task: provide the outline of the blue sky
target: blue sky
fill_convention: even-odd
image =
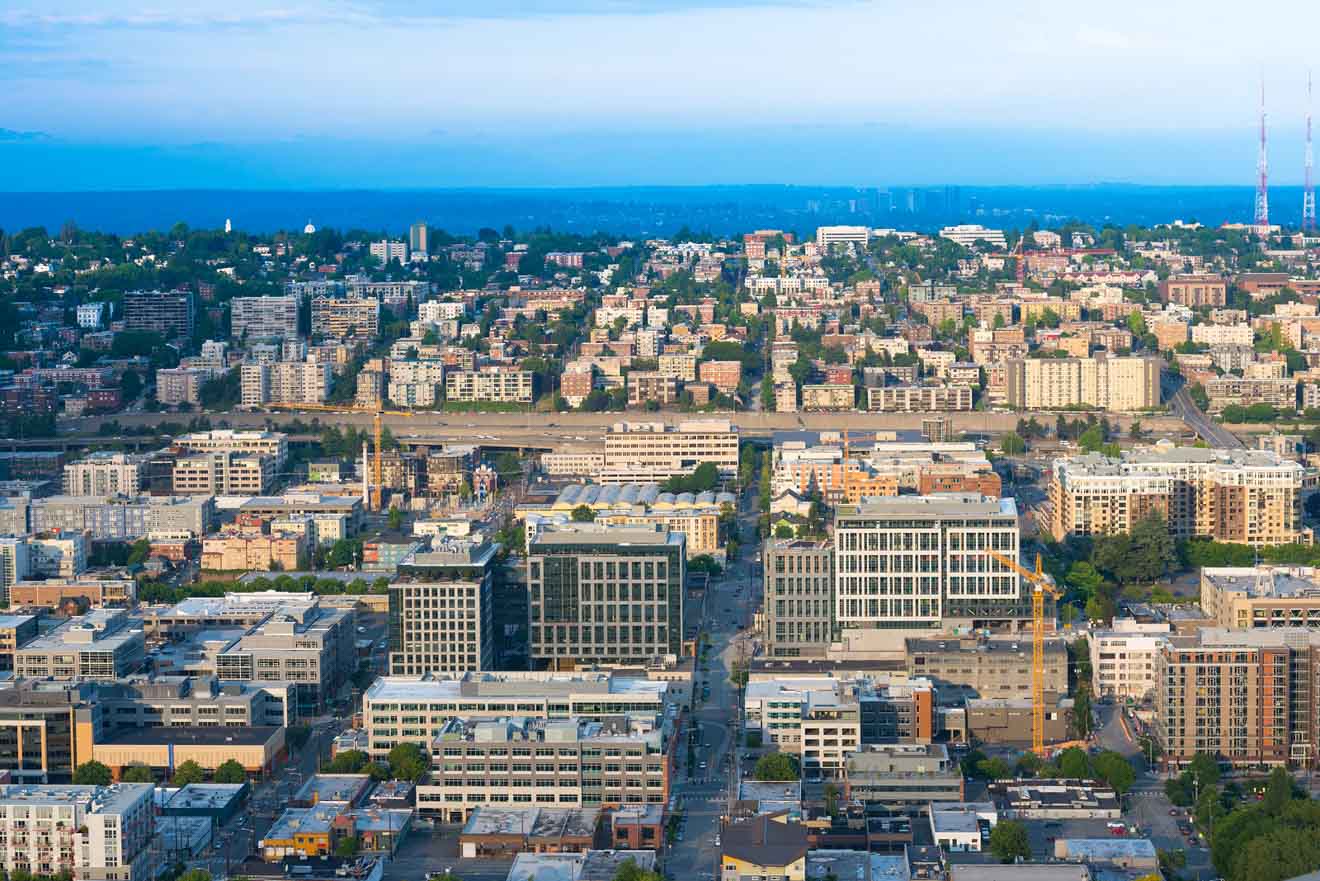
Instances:
[[[741,0],[441,0],[157,0],[149,5],[128,0],[3,0],[0,17],[0,189],[172,186],[509,186],[676,183],[1055,183],[1121,180],[1151,183],[1249,183],[1257,84],[1263,73],[1272,123],[1272,176],[1281,183],[1300,181],[1306,67],[1320,20],[1320,3],[1271,3],[1264,14],[1219,0],[1116,0],[1098,7],[1056,2]]]

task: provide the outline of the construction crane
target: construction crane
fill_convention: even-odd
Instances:
[[[305,410],[319,412],[346,413],[373,413],[373,425],[374,449],[370,491],[370,509],[378,512],[383,509],[383,472],[382,459],[383,437],[383,422],[381,418],[385,415],[411,417],[416,415],[413,411],[384,410],[378,402],[376,406],[337,406],[308,403],[272,403],[264,405],[273,409],[292,410]]]
[[[1060,596],[1051,577],[1043,571],[1041,556],[1037,553],[1034,571],[1026,569],[1013,559],[993,551],[986,550],[988,556],[1021,576],[1032,586],[1032,625],[1033,629],[1032,684],[1032,750],[1038,756],[1045,758],[1044,737],[1044,609],[1046,595],[1056,599]]]

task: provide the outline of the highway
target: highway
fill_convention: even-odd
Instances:
[[[1165,394],[1172,411],[1210,445],[1217,448],[1242,448],[1244,445],[1235,435],[1212,420],[1196,406],[1185,385],[1178,383],[1174,392],[1170,396],[1169,389],[1174,387],[1175,379],[1165,383]]]

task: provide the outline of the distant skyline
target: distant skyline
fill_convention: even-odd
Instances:
[[[1272,181],[1300,183],[1307,67],[1320,17],[1316,4],[1269,4],[1262,13],[1225,2],[1115,0],[1099,11],[1055,2],[999,4],[938,0],[929,3],[717,0],[493,0],[428,3],[376,0],[173,0],[151,7],[118,0],[81,0],[61,10],[42,0],[8,0],[0,11],[0,190],[184,187],[351,187],[554,186],[778,183],[869,186],[897,184],[1058,184],[1116,180],[1152,184],[1251,184],[1257,89],[1263,74],[1270,120]]]

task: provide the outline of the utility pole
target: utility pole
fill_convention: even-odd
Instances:
[[[1268,198],[1268,172],[1267,139],[1264,84],[1262,75],[1260,87],[1259,128],[1259,149],[1257,167],[1257,184],[1255,200],[1254,224],[1259,227],[1266,227],[1269,223]]]

